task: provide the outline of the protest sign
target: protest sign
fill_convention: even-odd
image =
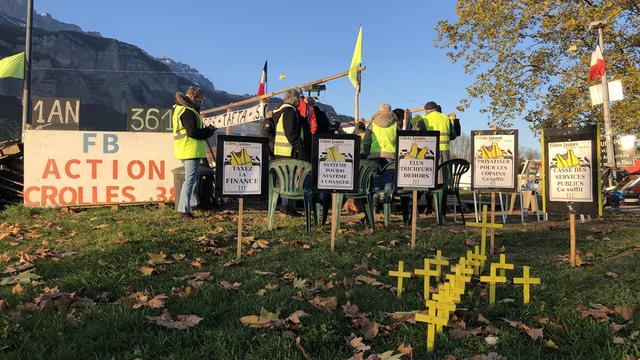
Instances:
[[[266,193],[268,162],[267,144],[265,138],[221,135],[218,137],[216,163],[216,188],[220,196],[231,197],[260,196]]]
[[[512,192],[516,191],[517,184],[518,152],[518,130],[477,130],[471,132],[471,145],[473,161],[471,169],[472,189],[477,190]]]
[[[428,132],[398,131],[396,145],[396,188],[408,190],[427,190],[435,187],[437,180],[437,172],[439,140],[439,132],[430,131]]]
[[[314,143],[314,161],[313,166],[315,183],[315,188],[320,191],[337,192],[353,192],[357,190],[357,186],[359,165],[359,159],[360,139],[355,135],[320,135],[315,138]]]

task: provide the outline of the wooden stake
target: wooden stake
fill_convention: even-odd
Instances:
[[[575,222],[575,214],[572,208],[570,211],[570,216],[569,220],[570,226],[570,253],[569,260],[571,268],[576,266],[576,245]]]
[[[415,250],[416,243],[416,239],[417,217],[417,199],[418,199],[416,190],[415,189],[412,193],[412,220],[411,241],[411,248]]]
[[[331,226],[331,234],[330,249],[331,253],[333,253],[335,248],[335,242],[337,223],[337,212],[339,211],[337,208],[337,195],[336,193],[332,193],[332,205]]]
[[[239,258],[241,257],[242,246],[243,232],[243,220],[244,204],[244,200],[241,196],[241,198],[239,198],[239,206],[238,223],[237,244],[237,248],[236,257]]]
[[[359,102],[360,84],[357,85],[355,89],[355,116],[354,120],[355,124],[354,134],[358,134],[358,127],[360,119],[359,116]],[[358,78],[360,78],[360,71],[358,71],[358,75],[357,73]]]
[[[491,192],[491,216],[490,214],[491,220],[491,225],[495,225],[495,192]],[[495,243],[495,231],[493,227],[490,230],[490,256],[494,257]]]

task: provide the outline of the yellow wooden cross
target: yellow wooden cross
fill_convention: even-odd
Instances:
[[[474,253],[473,251],[469,250],[467,252],[467,258],[466,262],[469,266],[473,268],[474,275],[479,275],[480,271],[480,267],[482,264],[480,260],[475,258]]]
[[[481,228],[481,251],[483,255],[486,255],[486,241],[487,229],[495,229],[504,227],[502,224],[495,224],[487,223],[487,205],[483,205],[482,219],[482,223],[472,222],[466,222],[467,227],[468,226]]]
[[[435,259],[431,259],[431,263],[435,265],[435,269],[438,274],[439,279],[441,276],[441,272],[442,266],[444,266],[449,265],[449,261],[442,257],[442,252],[441,250],[437,250]]]
[[[478,245],[474,245],[474,257],[479,264],[478,273],[479,274],[481,273],[484,268],[485,262],[487,259],[487,257],[485,253],[483,253]]]
[[[456,291],[452,291],[451,284],[449,283],[445,283],[440,285],[438,289],[438,293],[432,295],[433,299],[440,302],[451,302],[455,304],[459,303],[461,300],[460,294]]]
[[[489,283],[490,287],[489,304],[495,303],[495,295],[496,283],[506,283],[506,277],[501,276],[497,276],[496,271],[496,267],[492,265],[490,268],[490,276],[481,276],[479,281]]]
[[[469,275],[469,279],[464,281],[468,282],[471,280],[470,276],[474,274],[474,272],[470,265],[470,264],[467,263],[467,261],[466,257],[461,257],[459,260],[458,266],[455,270],[460,272],[460,274],[465,275]]]
[[[513,281],[514,284],[523,284],[524,299],[524,303],[528,305],[530,298],[530,285],[538,285],[542,282],[540,278],[531,278],[529,272],[530,269],[529,266],[523,266],[523,278],[514,278]]]
[[[396,277],[398,278],[397,283],[397,296],[399,299],[402,295],[403,289],[403,279],[406,278],[411,278],[412,274],[411,272],[404,272],[404,261],[400,260],[398,264],[398,271],[389,271],[389,276]]]
[[[456,311],[456,305],[449,301],[436,301],[437,316],[440,318],[445,319],[445,325],[448,324],[449,318],[450,313]],[[438,323],[435,327],[436,333],[441,333],[443,329],[442,323]]]
[[[513,270],[515,265],[506,263],[506,255],[504,254],[500,254],[499,263],[494,263],[490,266],[495,266],[496,268],[500,270],[500,271],[499,275],[504,277],[506,273],[506,270]]]
[[[437,309],[436,302],[430,299],[427,303],[428,310],[428,314],[423,314],[417,313],[415,316],[415,322],[425,322],[428,324],[427,331],[427,351],[433,351],[435,343],[435,327],[437,324],[442,326],[446,326],[448,324],[448,320],[437,316]]]
[[[424,259],[424,269],[414,269],[414,274],[420,276],[424,276],[423,288],[425,304],[429,300],[430,288],[430,280],[433,276],[437,277],[441,274],[436,270],[431,270],[430,261],[429,259]]]

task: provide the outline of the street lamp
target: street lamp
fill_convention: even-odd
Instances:
[[[602,81],[603,109],[604,117],[607,160],[607,166],[612,169],[612,173],[614,180],[616,177],[616,164],[613,139],[612,138],[612,131],[609,98],[609,93],[607,76],[606,65]],[[599,21],[594,21],[589,24],[589,31],[597,30],[600,49],[604,56],[604,46],[603,29],[609,23],[605,20],[597,20]]]

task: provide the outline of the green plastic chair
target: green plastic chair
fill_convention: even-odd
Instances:
[[[269,201],[268,206],[269,218],[268,229],[272,230],[273,220],[277,204],[279,198],[294,200],[304,200],[307,233],[311,234],[311,213],[313,193],[312,189],[304,189],[303,185],[306,177],[311,176],[312,166],[311,162],[293,159],[278,159],[273,161],[269,165]],[[273,182],[276,177],[277,187]],[[316,223],[317,221],[317,212],[316,214]]]
[[[341,193],[337,194],[337,203],[339,207],[337,214],[337,227],[340,228],[341,218],[341,211],[344,199],[366,199],[365,212],[366,219],[372,228],[374,228],[373,207],[373,194],[372,190],[373,182],[373,177],[379,173],[380,167],[377,163],[367,160],[360,160],[359,175],[356,192],[350,193]],[[324,217],[327,214],[323,214]]]
[[[441,172],[444,184],[443,183],[443,188],[433,191],[434,197],[437,220],[439,225],[443,224],[445,219],[446,200],[450,194],[451,195],[455,196],[459,205],[463,224],[465,224],[464,214],[459,191],[459,186],[462,175],[468,171],[470,167],[469,162],[463,159],[454,159],[445,162],[438,167],[438,171]]]
[[[382,190],[377,193],[383,197],[384,226],[386,227],[390,224],[390,220],[392,211],[392,203],[394,197],[400,197],[404,222],[409,224],[411,217],[411,213],[409,209],[409,200],[412,196],[412,192],[407,190],[399,190],[395,188],[395,182],[394,184],[394,188],[389,190]],[[380,174],[384,173],[387,170],[395,170],[396,166],[395,160],[390,162],[380,170]]]

